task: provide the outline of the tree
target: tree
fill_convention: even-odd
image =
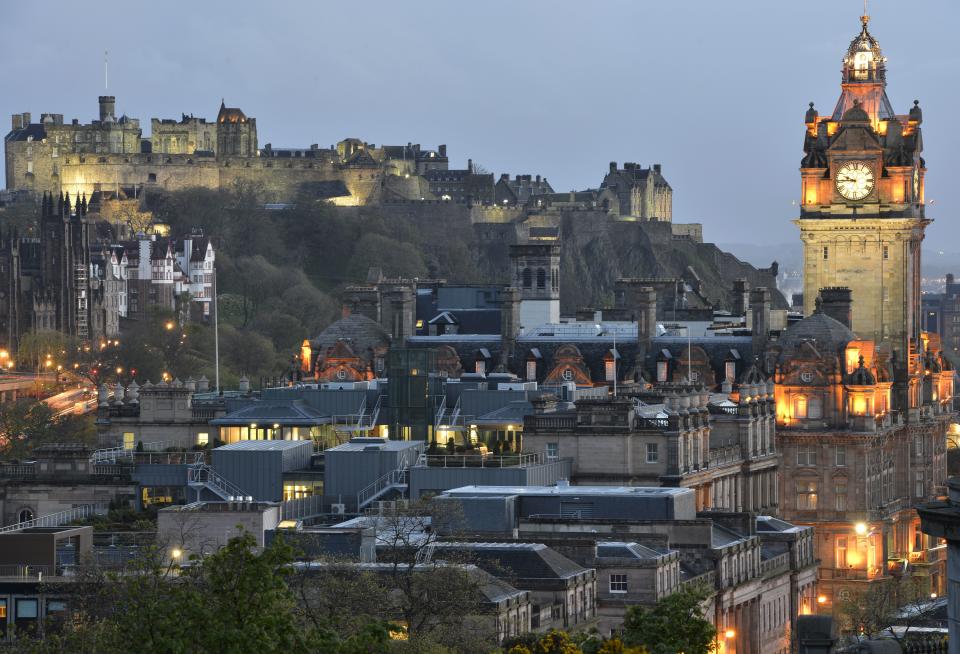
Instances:
[[[504,647],[505,654],[647,654],[647,650],[641,647],[628,647],[618,638],[603,638],[595,633],[579,633],[571,637],[565,631],[552,630],[544,635],[529,634],[514,639]]]
[[[688,654],[706,654],[712,651],[716,636],[716,629],[704,616],[702,605],[709,595],[706,588],[686,588],[659,601],[654,607],[631,606],[627,611],[624,624],[624,644],[629,647],[642,647],[652,654],[675,654],[682,651]]]
[[[889,578],[872,583],[866,589],[851,592],[849,598],[838,602],[838,613],[841,630],[857,637],[873,638],[880,636],[892,638],[902,645],[910,636],[910,631],[913,627],[920,626],[933,609],[926,587],[921,579],[907,576]],[[889,629],[895,625],[903,628],[898,630]]]
[[[0,403],[0,455],[6,459],[23,459],[29,457],[38,446],[54,443],[75,443],[91,446],[96,436],[91,416],[68,415],[55,419],[53,410],[45,403],[29,400]]]
[[[152,548],[143,552],[130,568],[118,573],[83,564],[71,584],[57,584],[57,596],[66,596],[78,612],[55,633],[38,642],[22,642],[23,650],[47,654],[72,652],[106,654],[120,654],[134,650],[145,654],[225,652],[235,654],[328,652],[332,654],[386,654],[389,637],[386,627],[376,623],[367,624],[351,637],[341,638],[330,624],[315,625],[303,623],[288,582],[294,551],[279,538],[260,552],[252,536],[245,533],[232,538],[224,548],[181,569],[171,563],[164,548]]]

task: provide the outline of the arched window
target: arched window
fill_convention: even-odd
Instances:
[[[532,288],[532,272],[529,268],[525,268],[522,273],[522,282],[523,288]]]
[[[18,516],[18,522],[25,522],[30,521],[34,519],[34,515],[33,511],[29,508],[24,508],[19,511]]]
[[[541,268],[537,270],[537,289],[546,289],[546,271]]]

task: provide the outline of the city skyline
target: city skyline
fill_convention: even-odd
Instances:
[[[357,30],[310,31],[323,16],[314,6],[298,5],[303,18],[291,22],[294,9],[259,19],[223,11],[223,5],[191,7],[192,22],[177,11],[149,16],[150,29],[169,38],[140,40],[145,29],[110,28],[99,38],[71,45],[71,34],[95,32],[101,18],[61,2],[55,14],[70,19],[51,22],[40,38],[24,30],[10,35],[0,50],[9,61],[28,60],[41,74],[17,83],[15,92],[0,97],[0,111],[58,112],[85,122],[96,115],[95,99],[104,87],[103,50],[110,51],[109,93],[117,96],[117,111],[138,118],[178,118],[182,112],[213,119],[221,98],[259,120],[261,146],[325,146],[352,135],[375,143],[448,143],[454,168],[470,159],[496,173],[544,174],[558,192],[598,186],[609,161],[660,162],[675,192],[675,220],[703,223],[706,239],[735,243],[732,232],[748,230],[751,241],[772,244],[795,241],[799,188],[795,174],[802,154],[802,117],[809,100],[827,114],[838,97],[840,60],[850,39],[857,33],[862,4],[850,2],[768,7],[754,1],[723,5],[693,3],[688,11],[646,3],[605,3],[605,12],[582,15],[577,4],[531,4],[489,11],[422,3],[415,11],[378,3],[380,20],[367,24],[356,7],[324,6],[330,25],[358,25]],[[939,82],[957,57],[949,48],[946,17],[959,11],[944,2],[930,2],[904,15],[891,2],[871,2],[871,28],[889,59],[889,93],[896,112],[905,113],[916,97],[925,111],[932,239],[947,242],[960,234],[945,218],[958,201],[948,190],[945,172],[957,161],[944,107],[952,106],[951,91]],[[35,8],[9,7],[10,24],[27,24],[40,18]],[[209,26],[229,27],[230,39],[219,43]],[[132,7],[120,23],[148,24]],[[156,89],[171,81],[179,86],[170,94]],[[920,24],[927,28],[921,46],[916,35]],[[313,66],[290,66],[314,58]],[[640,26],[641,39],[630,36]]]

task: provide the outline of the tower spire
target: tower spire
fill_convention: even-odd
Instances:
[[[869,22],[870,18],[868,7],[868,0],[864,0],[864,8],[862,16],[860,17],[863,25],[864,29],[866,29]]]

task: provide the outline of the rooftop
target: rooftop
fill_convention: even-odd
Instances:
[[[448,490],[445,494],[462,496],[477,495],[489,495],[493,496],[512,495],[569,495],[573,496],[596,495],[616,496],[621,495],[655,497],[671,497],[692,494],[692,490],[683,488],[649,487],[586,486],[572,486],[568,485],[548,486],[479,486],[473,485]]]
[[[349,442],[327,449],[325,453],[338,452],[345,452],[364,451],[375,449],[382,451],[403,451],[408,449],[425,447],[424,441],[406,441],[392,440],[376,437],[361,437],[353,439]]]
[[[245,441],[240,441],[215,448],[216,451],[280,451],[299,448],[307,444],[312,448],[312,442],[305,440],[249,440]]]

